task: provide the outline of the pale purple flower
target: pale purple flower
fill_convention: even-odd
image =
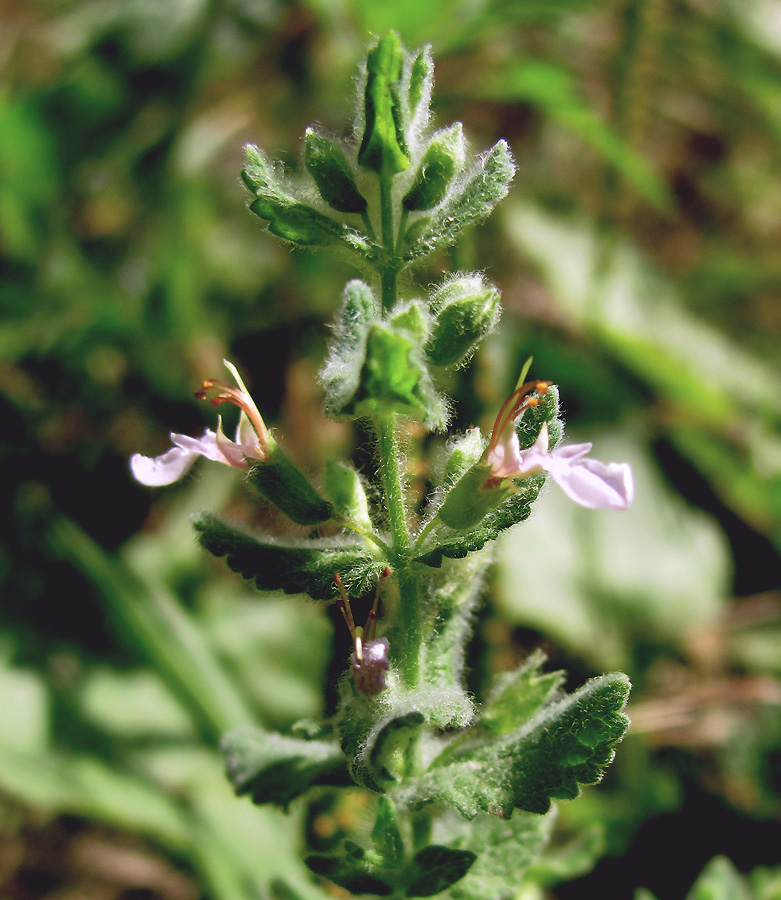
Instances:
[[[627,463],[605,464],[595,460],[585,458],[593,446],[589,443],[564,446],[550,450],[547,423],[543,425],[535,443],[525,450],[521,450],[516,425],[517,419],[529,407],[536,406],[539,401],[537,397],[529,396],[530,390],[543,395],[547,390],[549,382],[529,382],[516,389],[500,410],[484,460],[491,469],[485,487],[494,486],[506,479],[523,477],[542,472],[547,472],[569,498],[583,507],[605,509],[626,509],[631,505],[634,492],[631,468]]]
[[[136,453],[130,460],[131,470],[136,480],[147,486],[161,486],[173,483],[184,476],[199,456],[244,470],[249,468],[249,460],[263,461],[269,454],[269,433],[257,408],[234,365],[224,360],[226,366],[237,381],[238,388],[224,382],[212,379],[204,381],[201,390],[195,394],[200,399],[209,399],[214,407],[229,402],[239,407],[241,414],[234,441],[227,438],[223,432],[221,418],[218,418],[217,430],[206,429],[202,437],[195,438],[175,433],[170,435],[174,447],[158,457],[152,458]],[[207,396],[212,390],[218,392],[212,397]]]

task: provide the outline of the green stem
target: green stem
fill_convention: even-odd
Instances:
[[[427,523],[416,539],[413,545],[413,551],[417,552],[422,546],[426,538],[439,521],[438,515],[437,515]]]
[[[391,553],[391,549],[379,536],[346,518],[334,516],[334,520],[342,527],[352,531],[362,536],[367,540],[372,542],[387,554]]]
[[[402,672],[405,681],[411,685],[417,683],[418,675],[421,628],[416,579],[411,569],[411,549],[401,476],[399,447],[396,435],[396,417],[394,413],[380,418],[377,423],[380,458],[380,474],[387,508],[394,560],[394,573],[397,577],[400,596],[401,628],[404,639],[404,646],[400,647]]]
[[[380,206],[382,237],[382,243],[387,255],[385,263],[381,268],[382,294],[382,302],[383,310],[388,311],[396,302],[396,279],[398,271],[395,261],[395,240],[393,222],[392,177],[382,173],[380,177]]]

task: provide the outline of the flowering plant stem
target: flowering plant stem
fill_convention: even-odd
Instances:
[[[317,727],[304,723],[289,735],[236,727],[223,738],[228,772],[236,790],[261,803],[342,803],[345,785],[364,790],[367,815],[328,850],[305,857],[310,872],[353,893],[412,899],[444,894],[451,900],[498,900],[518,893],[521,874],[511,860],[535,858],[548,838],[552,799],[576,797],[579,784],[598,781],[628,723],[622,711],[630,685],[621,673],[594,679],[573,695],[560,693],[561,675],[542,673],[543,655],[536,654],[499,679],[480,707],[465,686],[465,655],[494,540],[527,517],[548,475],[576,502],[592,507],[622,509],[631,501],[631,474],[626,465],[607,465],[586,458],[590,445],[558,446],[562,433],[556,386],[544,380],[520,383],[504,405],[489,441],[476,428],[442,443],[440,465],[427,468],[433,488],[420,509],[408,498],[404,430],[410,426],[440,433],[447,425],[449,404],[437,386],[443,371],[463,365],[499,320],[499,292],[480,273],[454,273],[427,296],[399,297],[398,275],[453,244],[464,229],[488,215],[507,192],[515,167],[504,140],[469,164],[461,125],[435,132],[428,119],[433,67],[427,48],[411,54],[391,32],[369,49],[361,90],[364,107],[355,130],[365,129],[360,149],[307,129],[305,163],[323,202],[291,183],[257,147],[248,147],[243,179],[254,198],[250,207],[274,234],[298,246],[333,248],[372,273],[376,289],[355,279],[345,289],[321,379],[326,413],[342,421],[367,420],[377,437],[376,478],[383,502],[374,510],[363,478],[350,461],[329,461],[321,487],[299,470],[263,421],[235,366],[227,365],[238,387],[210,378],[198,396],[238,406],[242,413],[235,440],[227,439],[220,425],[197,440],[174,433],[172,450],[153,459],[136,455],[131,462],[137,479],[148,485],[168,484],[182,476],[198,455],[243,470],[253,490],[308,533],[299,540],[246,532],[205,513],[194,519],[201,544],[264,592],[306,593],[315,600],[339,603],[354,648],[339,686],[337,714]],[[354,618],[350,595],[374,595],[364,628]]]

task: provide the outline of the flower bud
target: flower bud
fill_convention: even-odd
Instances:
[[[404,52],[398,36],[392,32],[387,32],[369,52],[367,59],[367,79],[365,91],[365,129],[358,155],[359,164],[378,173],[396,174],[409,168],[409,152],[405,140],[399,91],[404,57]]]
[[[465,154],[463,133],[461,123],[457,123],[450,128],[435,136],[424,154],[412,185],[401,202],[407,211],[418,211],[431,209],[443,201],[456,174],[463,168]]]
[[[329,206],[342,213],[365,213],[368,203],[358,190],[352,171],[340,143],[317,133],[313,128],[308,128],[305,135],[305,165],[315,182],[322,197]]]
[[[432,364],[440,367],[457,365],[469,358],[482,338],[491,331],[498,319],[500,308],[498,291],[477,275],[458,278],[445,285],[431,297],[437,319],[426,347],[427,357]]]

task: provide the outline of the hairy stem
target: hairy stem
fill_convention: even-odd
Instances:
[[[380,418],[377,424],[380,458],[380,473],[388,516],[394,561],[393,569],[398,581],[402,630],[404,637],[404,646],[400,648],[402,674],[407,684],[416,684],[418,676],[421,624],[416,579],[411,567],[411,551],[406,508],[401,477],[399,446],[396,434],[396,416],[391,414]]]

